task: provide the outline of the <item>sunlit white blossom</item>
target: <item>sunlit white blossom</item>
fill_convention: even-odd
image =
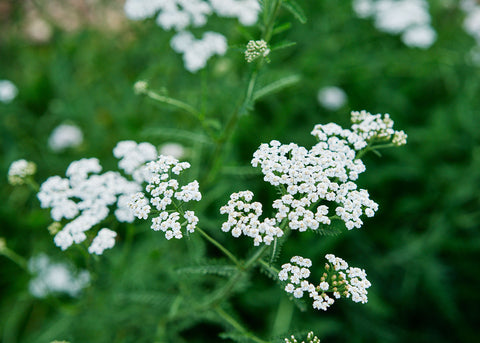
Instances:
[[[115,238],[117,235],[117,233],[107,228],[103,228],[98,232],[97,236],[93,239],[92,243],[88,249],[89,253],[99,255],[103,254],[104,250],[113,248],[115,244]]]

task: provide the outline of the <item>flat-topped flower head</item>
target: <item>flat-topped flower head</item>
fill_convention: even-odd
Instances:
[[[55,152],[60,152],[68,148],[73,148],[77,147],[81,145],[83,141],[83,133],[79,127],[75,125],[69,124],[61,124],[54,129],[50,135],[48,140],[48,144],[51,150]]]
[[[55,234],[54,243],[64,251],[74,243],[79,244],[87,239],[86,232],[103,221],[109,215],[111,206],[116,205],[114,214],[120,222],[132,222],[135,218],[128,208],[125,199],[141,189],[140,184],[128,180],[117,172],[110,171],[100,174],[102,168],[97,158],[90,158],[72,162],[67,169],[66,174],[67,178],[56,176],[48,178],[41,186],[37,195],[42,208],[51,208],[51,216],[54,221],[58,222],[64,219],[69,220],[60,231]],[[89,251],[98,253],[97,243],[93,242]]]
[[[134,214],[137,218],[147,220],[151,214],[159,215],[152,218],[152,223],[151,228],[156,231],[163,231],[167,239],[175,238],[179,239],[183,237],[182,228],[183,226],[188,233],[194,232],[198,220],[193,211],[183,211],[183,205],[189,202],[202,200],[198,182],[195,180],[183,186],[174,178],[190,167],[189,162],[180,162],[172,156],[160,155],[156,161],[151,161],[146,165],[147,173],[145,192],[138,192],[131,197],[129,205]],[[186,221],[181,223],[181,217]]]
[[[8,181],[12,186],[20,185],[24,184],[28,177],[32,177],[35,173],[37,168],[34,162],[23,160],[25,159],[21,159],[13,162],[10,166],[8,172]]]
[[[147,177],[146,163],[154,160],[158,157],[157,149],[151,144],[146,142],[138,143],[131,140],[119,141],[113,150],[113,154],[119,161],[118,165],[126,174],[130,175],[139,183],[145,182]]]
[[[117,233],[107,228],[104,228],[99,231],[97,235],[93,240],[91,245],[88,249],[89,253],[93,254],[102,255],[104,250],[113,248],[115,244],[115,238],[117,235]]]
[[[353,267],[349,267],[345,261],[330,254],[326,254],[326,258],[328,262],[325,266],[325,270],[317,286],[307,280],[310,275],[311,260],[298,256],[291,257],[290,263],[283,264],[278,276],[280,281],[286,282],[285,291],[291,294],[296,298],[301,298],[307,293],[313,300],[312,308],[326,310],[335,302],[334,298],[338,299],[342,297],[351,298],[355,302],[367,303],[367,289],[371,284],[366,278],[366,274],[364,270]],[[330,297],[327,293],[331,293]]]
[[[222,224],[222,231],[231,233],[234,238],[243,235],[253,238],[255,247],[262,243],[269,245],[273,242],[275,238],[283,236],[283,232],[280,228],[276,226],[276,221],[268,217],[261,222],[259,218],[262,214],[262,205],[258,202],[251,202],[253,198],[253,193],[249,190],[231,194],[228,204],[220,208],[220,214],[228,214],[228,220]]]

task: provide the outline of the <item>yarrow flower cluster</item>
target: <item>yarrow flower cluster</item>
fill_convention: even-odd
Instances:
[[[63,263],[53,262],[45,253],[31,258],[28,263],[28,269],[34,276],[30,281],[29,286],[29,290],[32,295],[38,298],[42,298],[52,294],[61,293],[65,293],[73,297],[77,296],[90,282],[90,274],[86,271],[75,272],[67,265]]]
[[[110,211],[109,207],[116,203],[115,215],[120,222],[132,222],[134,217],[127,207],[125,199],[141,189],[140,184],[128,180],[117,172],[109,171],[100,175],[102,168],[97,158],[84,159],[72,162],[67,169],[66,174],[67,178],[56,176],[48,178],[41,186],[37,195],[42,208],[51,208],[51,216],[54,221],[60,221],[64,219],[70,220],[54,237],[55,244],[64,250],[75,243],[79,244],[87,239],[86,232],[106,218]],[[90,247],[91,252],[99,253],[98,244],[94,242]]]
[[[141,183],[145,182],[148,176],[147,169],[145,163],[156,159],[158,155],[157,150],[152,144],[145,142],[139,143],[129,140],[119,142],[113,150],[113,154],[119,161],[118,165],[127,175],[131,175],[136,182],[141,184]]]
[[[267,44],[264,40],[260,40],[254,41],[255,40],[250,40],[247,45],[247,49],[245,51],[245,58],[248,63],[252,62],[260,57],[265,57],[270,53],[270,49],[269,49]]]
[[[374,17],[376,26],[378,30],[392,34],[397,34],[402,33],[402,40],[408,47],[429,48],[435,41],[437,35],[435,31],[430,25],[430,15],[428,11],[428,2],[424,0],[354,0],[353,7],[357,15],[362,18]]]
[[[250,191],[243,191],[238,193],[234,193],[230,196],[230,200],[226,206],[221,207],[220,212],[222,214],[228,214],[228,220],[222,224],[222,231],[227,232],[231,231],[232,237],[238,237],[243,234],[254,239],[254,245],[257,246],[262,242],[269,246],[274,239],[274,238],[283,236],[283,231],[279,228],[275,226],[275,220],[273,219],[267,218],[262,221],[258,220],[262,213],[262,205],[258,202],[251,203],[254,194]]]
[[[93,254],[102,255],[104,250],[112,248],[115,244],[115,238],[117,235],[117,233],[107,228],[104,228],[99,231],[97,235],[93,240],[91,245],[88,249],[89,253]]]
[[[51,134],[48,140],[48,144],[51,149],[56,152],[59,152],[72,147],[77,147],[82,144],[83,140],[83,134],[80,128],[75,125],[67,124],[61,124],[54,129]]]
[[[233,194],[228,204],[221,208],[221,213],[230,215],[222,227],[223,231],[231,231],[234,237],[245,235],[254,238],[255,246],[261,243],[270,244],[275,237],[281,237],[287,224],[290,229],[299,231],[316,230],[322,225],[331,225],[332,218],[340,219],[344,222],[347,229],[359,228],[363,225],[362,216],[373,217],[378,208],[378,204],[371,200],[367,190],[358,188],[355,182],[360,174],[365,171],[365,164],[357,157],[357,153],[368,147],[374,147],[377,142],[391,142],[395,145],[406,144],[405,132],[393,130],[393,122],[388,115],[372,115],[365,111],[352,113],[352,129],[344,129],[336,124],[316,125],[311,133],[320,141],[309,150],[293,143],[285,145],[275,140],[267,144],[261,144],[258,150],[254,152],[251,164],[255,167],[260,166],[264,175],[264,180],[279,189],[282,195],[272,203],[276,219],[266,219],[261,223],[258,218],[262,213],[261,203],[249,204],[254,194],[248,191]]]
[[[320,339],[316,336],[314,334],[311,330],[307,335],[307,340],[305,341],[300,342],[302,343],[320,343]],[[293,334],[290,338],[285,338],[285,343],[299,343]]]
[[[278,275],[279,280],[287,282],[285,287],[285,291],[292,294],[296,298],[302,298],[306,292],[313,301],[313,308],[326,311],[335,301],[334,299],[338,299],[342,297],[349,298],[351,297],[352,301],[364,303],[368,301],[366,289],[371,286],[370,282],[366,279],[366,274],[364,270],[352,267],[349,268],[347,262],[330,254],[326,254],[326,258],[328,262],[325,266],[325,272],[322,276],[318,285],[314,285],[307,280],[310,275],[309,268],[313,265],[310,259],[297,256],[292,257],[289,263],[284,264]],[[327,292],[332,293],[333,297],[327,295]]]
[[[36,171],[37,167],[35,163],[30,161],[26,161],[25,159],[21,159],[13,162],[10,166],[8,172],[8,181],[12,186],[20,185],[24,184],[26,179],[34,175]]]
[[[190,233],[194,232],[198,220],[193,211],[187,211],[183,212],[181,208],[182,203],[187,203],[191,201],[201,201],[201,195],[199,189],[199,185],[196,180],[180,187],[179,182],[172,176],[181,174],[186,169],[190,168],[189,162],[180,162],[172,156],[168,156],[160,155],[158,160],[147,163],[148,178],[147,179],[146,194],[142,192],[138,192],[132,196],[129,205],[134,214],[137,218],[146,220],[152,211],[152,207],[159,212],[158,216],[152,218],[152,223],[151,228],[156,231],[160,230],[164,232],[167,239],[175,238],[179,239],[183,237],[182,226],[186,226],[186,231]],[[182,216],[185,221],[184,223],[179,222]],[[176,210],[167,210],[173,206]]]
[[[175,51],[183,54],[184,63],[187,70],[193,73],[205,67],[207,61],[214,55],[225,55],[227,48],[227,39],[219,33],[213,32],[206,32],[201,39],[196,39],[188,29],[190,27],[201,27],[206,24],[210,15],[215,14],[220,17],[237,18],[242,25],[249,26],[254,25],[257,21],[260,6],[258,0],[127,0],[124,7],[126,15],[131,20],[141,20],[156,16],[156,23],[165,30],[174,30],[178,33],[171,39],[171,46]]]

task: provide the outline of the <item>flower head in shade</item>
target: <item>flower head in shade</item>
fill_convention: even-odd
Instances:
[[[8,182],[12,185],[20,185],[24,184],[26,179],[34,175],[37,168],[34,162],[23,160],[25,159],[21,159],[13,162],[10,166],[8,172]]]
[[[82,289],[86,287],[90,281],[90,274],[86,271],[82,271],[74,272],[72,268],[66,264],[62,263],[54,262],[45,254],[41,254],[31,258],[28,263],[28,269],[34,276],[30,281],[29,286],[29,290],[32,295],[38,298],[42,298],[52,294],[65,293],[73,297],[78,296]]]
[[[281,270],[278,275],[279,280],[286,283],[285,291],[292,294],[296,298],[301,298],[307,294],[313,301],[313,308],[326,311],[336,300],[342,297],[350,298],[355,302],[365,303],[368,301],[367,294],[367,289],[371,286],[370,282],[366,279],[366,274],[364,270],[354,267],[349,267],[345,261],[328,253],[325,257],[328,262],[325,266],[325,271],[320,279],[320,283],[317,285],[311,283],[307,280],[310,275],[311,260],[300,256],[295,256],[291,258],[290,263],[283,264]]]
[[[250,63],[257,59],[261,57],[265,57],[270,53],[270,49],[269,49],[267,44],[264,40],[260,40],[254,41],[255,40],[250,40],[247,45],[247,47],[245,51],[245,58],[248,63]]]
[[[10,103],[16,97],[18,93],[18,89],[17,88],[11,81],[7,80],[0,80],[0,102],[6,103]]]
[[[54,129],[50,135],[48,142],[49,147],[55,152],[59,152],[64,150],[68,148],[76,147],[82,144],[83,140],[83,134],[80,128],[74,125],[66,124],[61,124]]]
[[[198,220],[193,211],[187,210],[183,210],[184,204],[193,201],[201,201],[201,195],[198,182],[195,180],[181,187],[176,177],[191,166],[188,162],[180,162],[172,156],[168,156],[160,155],[158,159],[147,164],[148,176],[146,180],[148,184],[145,189],[146,192],[138,192],[132,196],[129,205],[134,214],[137,218],[147,220],[150,214],[156,212],[152,219],[152,223],[151,228],[156,231],[163,231],[167,239],[175,238],[179,239],[183,237],[182,227],[185,227],[184,231],[190,233],[194,232]]]

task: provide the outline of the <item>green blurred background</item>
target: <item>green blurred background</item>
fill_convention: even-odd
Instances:
[[[293,23],[291,29],[276,38],[298,42],[294,47],[272,53],[260,81],[265,83],[284,75],[299,74],[303,79],[295,86],[261,100],[250,115],[242,118],[228,150],[227,166],[248,166],[252,154],[261,143],[276,139],[310,147],[315,141],[309,133],[315,124],[333,122],[348,127],[350,110],[366,110],[372,113],[390,113],[397,127],[408,134],[408,145],[365,157],[367,169],[358,182],[381,207],[374,218],[366,220],[363,228],[337,236],[297,235],[285,246],[279,264],[298,254],[323,264],[325,252],[341,256],[355,266],[365,268],[372,285],[366,306],[340,300],[327,312],[293,310],[293,321],[288,333],[312,330],[325,342],[480,342],[480,270],[480,66],[472,61],[471,50],[477,43],[461,28],[464,16],[456,1],[430,1],[430,14],[439,39],[427,50],[407,48],[398,37],[377,31],[370,20],[356,18],[350,1],[301,1],[309,21],[302,25],[284,11],[280,20]],[[106,170],[116,166],[111,150],[120,139],[131,139],[159,145],[174,141],[187,147],[194,174],[199,172],[212,148],[177,130],[200,132],[200,128],[188,115],[133,94],[132,85],[139,79],[148,80],[152,88],[205,109],[221,126],[238,102],[238,89],[243,87],[248,68],[239,49],[231,48],[225,56],[210,59],[207,69],[194,75],[184,70],[181,57],[168,46],[172,33],[164,32],[153,21],[131,22],[124,18],[121,1],[71,1],[31,2],[0,0],[0,79],[9,79],[17,85],[20,94],[9,104],[0,104],[0,180],[1,186],[0,233],[10,248],[26,258],[42,252],[82,267],[83,261],[75,251],[60,252],[46,229],[51,221],[47,210],[41,210],[34,194],[27,188],[7,185],[7,169],[12,161],[24,158],[38,163],[37,181],[42,182],[51,175],[62,175],[71,161],[85,157],[98,157]],[[95,288],[79,299],[61,298],[34,299],[28,292],[29,275],[0,255],[0,339],[4,342],[49,342],[55,338],[81,342],[153,342],[163,328],[158,322],[171,304],[171,298],[157,297],[156,291],[175,295],[174,270],[204,255],[214,256],[218,253],[192,237],[189,258],[182,256],[183,242],[167,242],[146,227],[138,232],[126,263],[117,248],[101,257]],[[249,282],[245,291],[236,294],[229,304],[250,329],[267,338],[278,306],[286,306],[281,288],[259,272]],[[225,172],[207,190],[210,194],[201,219],[213,235],[239,254],[247,247],[216,231],[223,219],[216,212],[232,192],[249,188],[265,200],[274,194],[258,174],[233,176]],[[181,335],[171,341],[216,342],[223,327],[205,316],[169,325]],[[73,122],[85,133],[82,146],[57,154],[47,147],[48,136],[58,124]],[[349,97],[345,106],[331,112],[318,105],[317,92],[322,86],[340,86]],[[211,20],[215,28],[227,36],[231,45],[243,45],[248,40],[236,25]],[[52,30],[46,38],[32,36],[28,26],[40,17]]]

